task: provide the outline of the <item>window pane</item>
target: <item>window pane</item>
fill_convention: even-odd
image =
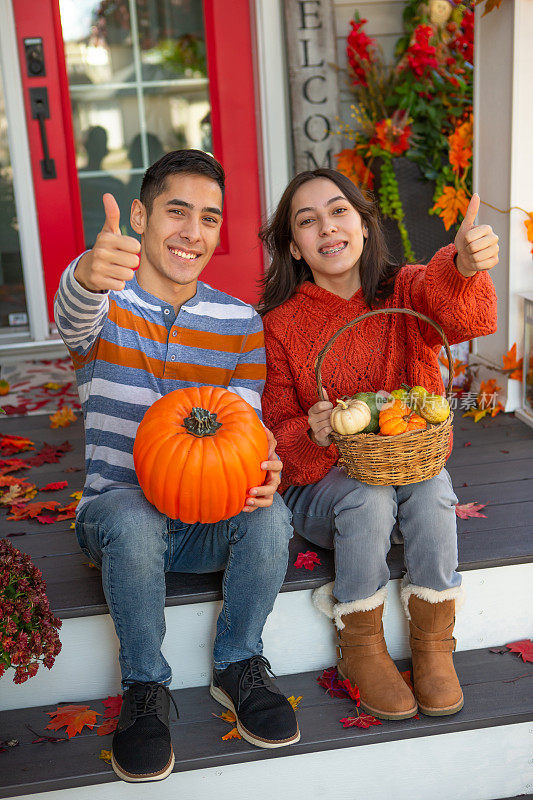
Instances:
[[[60,10],[68,76],[70,85],[78,85],[127,82],[135,79],[130,12],[128,0],[60,0]]]
[[[142,80],[147,81],[181,78],[207,78],[207,71],[202,0],[157,0],[136,0],[137,19],[142,68]]]
[[[7,136],[8,124],[5,110],[3,86],[3,77],[0,70],[0,328],[8,328],[14,331],[28,330],[28,322],[18,228],[13,189],[13,177]]]
[[[210,110],[210,106],[207,81],[198,80],[182,81],[178,86],[169,86],[162,88],[147,88],[144,92],[144,99],[146,127],[152,137],[156,137],[161,146],[161,153],[182,148],[194,148],[212,152]]]

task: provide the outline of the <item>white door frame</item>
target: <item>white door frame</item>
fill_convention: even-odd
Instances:
[[[8,125],[8,140],[14,180],[14,196],[17,215],[29,327],[29,333],[24,334],[25,342],[11,343],[4,349],[0,338],[0,351],[26,350],[50,341],[50,336],[38,224],[25,113],[21,76],[17,45],[17,36],[12,4],[12,0],[0,0],[0,66],[4,81],[3,87]],[[18,339],[14,331],[9,340]]]

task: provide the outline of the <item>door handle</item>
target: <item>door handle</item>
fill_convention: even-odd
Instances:
[[[37,119],[39,125],[40,135],[43,153],[44,158],[40,161],[43,180],[54,179],[58,176],[56,174],[55,161],[50,156],[48,145],[45,122],[50,116],[49,110],[48,95],[46,87],[29,88],[30,103],[32,119]]]

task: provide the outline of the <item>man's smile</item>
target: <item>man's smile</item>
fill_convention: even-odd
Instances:
[[[201,254],[191,251],[185,250],[181,248],[175,248],[167,246],[170,252],[174,255],[179,257],[179,258],[191,261],[199,258]]]

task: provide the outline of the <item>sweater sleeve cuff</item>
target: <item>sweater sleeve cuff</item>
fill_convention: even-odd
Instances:
[[[301,438],[298,442],[298,447],[300,459],[303,463],[312,463],[317,461],[317,459],[326,459],[331,460],[333,464],[338,459],[338,452],[336,447],[333,443],[326,447],[322,447],[311,440],[306,430]]]

